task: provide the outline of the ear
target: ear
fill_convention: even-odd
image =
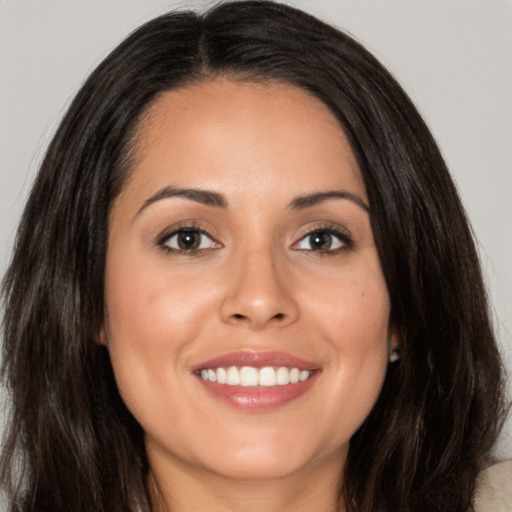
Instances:
[[[104,323],[102,323],[98,335],[97,342],[99,345],[108,346],[106,332]]]
[[[101,320],[98,332],[97,340],[97,344],[103,346],[108,347],[108,312],[106,307],[103,312],[103,317]]]
[[[399,330],[393,327],[390,331],[389,344],[389,363],[393,363],[399,360],[401,356],[400,352],[401,344]]]

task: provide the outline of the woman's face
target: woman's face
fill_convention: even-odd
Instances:
[[[391,330],[389,322],[390,303],[370,225],[367,195],[356,160],[338,123],[324,104],[294,86],[271,84],[238,84],[220,80],[166,93],[151,107],[139,130],[132,174],[113,206],[110,224],[106,280],[107,310],[102,340],[108,347],[119,390],[127,406],[145,431],[148,456],[154,471],[211,473],[232,478],[274,478],[302,471],[341,470],[351,436],[368,415],[379,394],[386,371]]]

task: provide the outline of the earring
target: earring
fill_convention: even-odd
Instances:
[[[393,363],[399,360],[400,358],[400,351],[399,347],[394,347],[390,342],[389,349],[389,363]]]

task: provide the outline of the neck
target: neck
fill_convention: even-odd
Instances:
[[[310,512],[315,509],[324,512],[344,512],[345,508],[338,498],[340,486],[340,464],[339,459],[331,464],[324,464],[320,467],[299,471],[286,477],[263,479],[235,479],[212,473],[187,467],[180,467],[174,464],[171,470],[152,466],[149,481],[150,493],[154,512],[188,512],[200,510],[214,510],[218,512],[263,512]]]

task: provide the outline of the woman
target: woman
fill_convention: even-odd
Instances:
[[[474,243],[460,201],[439,152],[421,117],[393,78],[367,51],[346,35],[295,9],[270,2],[223,3],[202,16],[191,13],[169,14],[140,27],[101,63],[78,93],[48,150],[22,218],[12,264],[5,279],[4,375],[13,393],[13,413],[2,461],[2,478],[12,481],[8,489],[12,511],[320,510],[325,511],[471,510],[477,473],[488,464],[502,417],[501,366],[490,324]]]

